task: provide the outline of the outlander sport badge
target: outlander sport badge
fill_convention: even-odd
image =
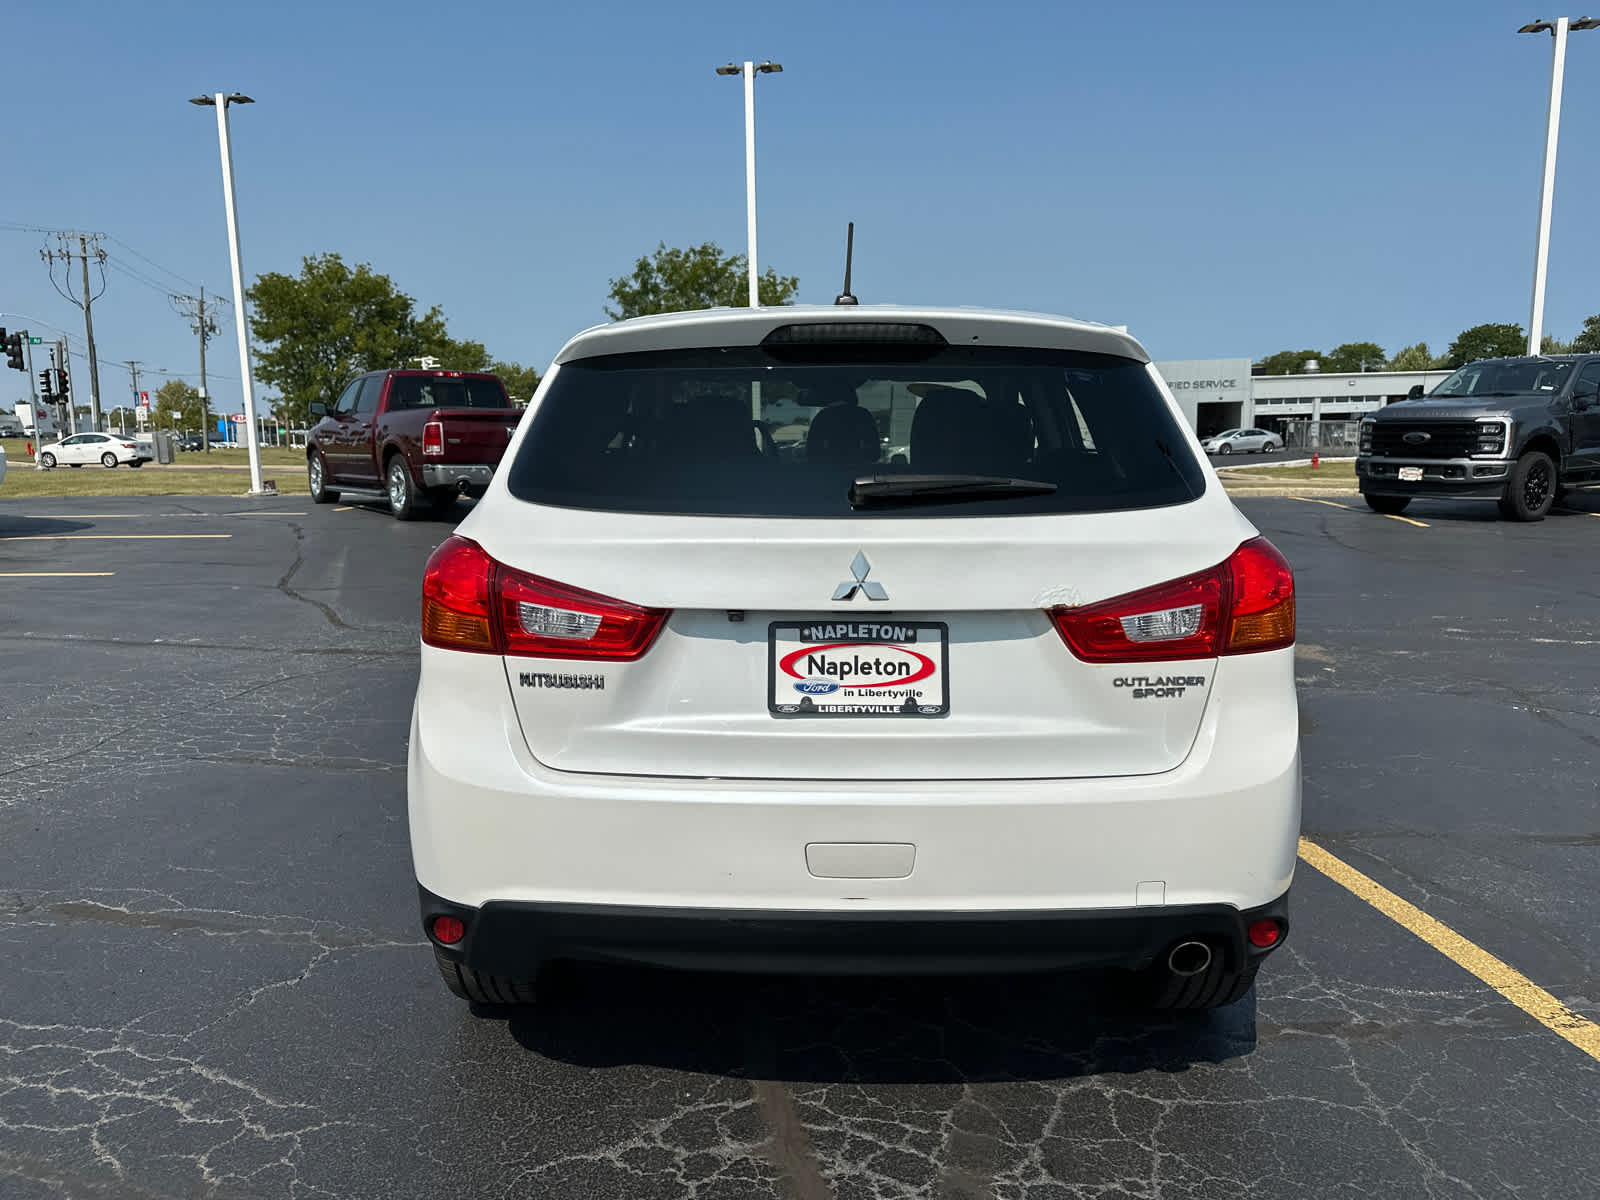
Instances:
[[[1406,433],[1402,437],[1402,441],[1409,445],[1420,445],[1432,439],[1431,435],[1425,432],[1419,431],[1411,431]]]
[[[854,579],[841,582],[837,587],[832,599],[836,601],[853,599],[858,590],[862,591],[870,601],[888,601],[888,596],[886,591],[880,584],[867,580],[871,565],[859,549],[849,567]]]

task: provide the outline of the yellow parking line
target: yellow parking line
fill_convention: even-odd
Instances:
[[[1484,982],[1537,1021],[1600,1062],[1600,1026],[1578,1014],[1515,969],[1311,841],[1301,837],[1299,844],[1299,858],[1357,896]]]
[[[1306,497],[1293,496],[1287,498],[1304,502],[1321,504],[1348,510],[1350,506],[1330,501]]]
[[[1417,520],[1394,514],[1381,514],[1388,518],[1415,526],[1425,528],[1431,527],[1428,524]]]
[[[19,577],[49,578],[64,577],[108,577],[114,575],[114,572],[0,572],[0,577],[14,578]]]
[[[341,506],[333,509],[332,511],[337,512],[352,511],[355,506]]]
[[[133,535],[64,534],[62,535],[17,535],[0,537],[0,541],[37,540],[178,540],[223,539],[231,538],[232,534],[188,534],[166,535],[137,534]]]

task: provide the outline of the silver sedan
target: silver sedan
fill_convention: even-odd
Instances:
[[[1207,454],[1229,454],[1235,452],[1267,452],[1283,449],[1283,439],[1279,435],[1260,429],[1230,429],[1202,440],[1202,447]]]

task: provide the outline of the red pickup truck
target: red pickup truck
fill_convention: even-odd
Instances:
[[[346,387],[331,409],[320,403],[311,404],[311,415],[321,418],[307,436],[309,494],[315,503],[333,503],[345,492],[383,492],[396,519],[408,520],[426,507],[445,512],[461,494],[483,495],[520,419],[499,378],[491,374],[430,370],[379,370],[359,376]]]

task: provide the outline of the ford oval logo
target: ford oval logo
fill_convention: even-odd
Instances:
[[[1425,432],[1417,431],[1411,431],[1403,435],[1402,440],[1409,445],[1420,445],[1431,440],[1431,435]]]
[[[830,680],[820,679],[808,679],[793,685],[795,691],[808,695],[827,695],[839,690],[840,685]]]

